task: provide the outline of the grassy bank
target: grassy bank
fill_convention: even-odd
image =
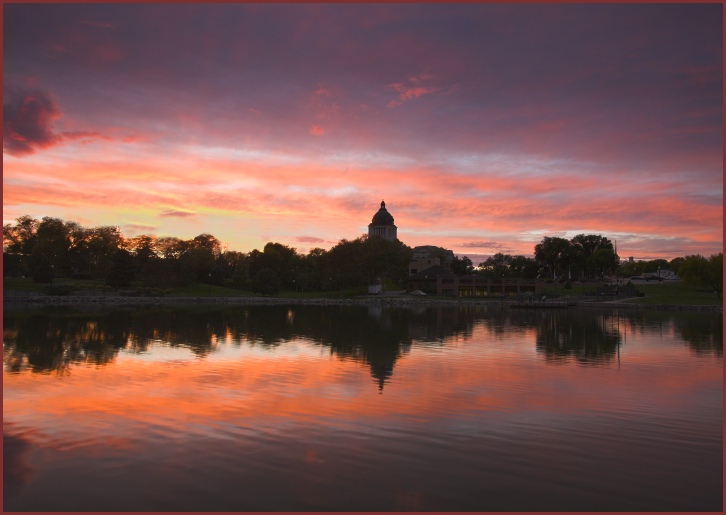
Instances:
[[[625,301],[629,303],[644,304],[679,305],[722,305],[722,300],[711,290],[700,287],[691,286],[678,283],[665,282],[658,284],[649,284],[637,285],[638,289],[646,295],[640,298],[629,299]]]
[[[644,293],[644,297],[622,300],[629,303],[652,305],[722,305],[722,300],[718,298],[714,292],[705,288],[686,285],[679,283],[666,282],[658,284],[640,284],[636,287]],[[247,291],[200,283],[196,283],[186,286],[180,286],[163,291],[163,296],[178,297],[261,297],[261,295]],[[111,296],[118,295],[120,291],[110,288],[99,281],[79,280],[60,278],[53,281],[54,288],[72,287],[71,295],[79,291]],[[349,289],[351,290],[324,292],[310,292],[288,291],[278,293],[272,297],[295,299],[322,299],[326,298],[345,299],[367,294],[367,289]],[[29,278],[6,278],[4,284],[5,295],[12,296],[14,292],[25,294],[47,294],[50,285],[35,283]],[[543,293],[550,298],[560,298],[570,296],[575,298],[583,294],[596,291],[594,285],[583,288],[577,287],[567,290],[560,288],[546,289]],[[158,296],[161,292],[139,286],[137,290],[141,295]],[[500,301],[500,296],[488,298],[479,297],[470,299],[480,301]],[[455,297],[433,296],[432,300],[455,299]]]
[[[197,283],[165,289],[158,289],[143,287],[140,282],[130,289],[118,289],[105,286],[102,281],[58,278],[53,281],[53,287],[57,292],[65,288],[70,288],[70,295],[77,294],[82,291],[99,295],[117,295],[121,292],[134,290],[141,294],[159,295],[179,297],[262,297],[262,295],[245,290],[241,290],[202,283]],[[35,283],[29,278],[5,278],[3,282],[3,288],[6,295],[12,296],[13,292],[43,295],[48,293],[50,289],[50,284]],[[365,288],[325,292],[313,292],[285,291],[277,293],[273,297],[296,299],[307,298],[349,298],[365,294],[368,290]]]
[[[187,286],[179,286],[163,290],[157,289],[161,292],[165,292],[166,295],[203,297],[207,296],[224,297],[247,296],[257,296],[253,293],[219,286],[200,283],[195,283]],[[53,281],[53,288],[61,289],[71,287],[71,295],[79,291],[94,292],[99,295],[115,295],[124,290],[108,287],[103,282],[95,280],[85,280],[65,278],[58,278]],[[16,292],[44,294],[48,293],[50,289],[50,283],[36,283],[28,278],[5,278],[3,282],[4,291],[6,295]],[[133,286],[140,292],[152,292],[154,288],[145,288],[140,283]]]

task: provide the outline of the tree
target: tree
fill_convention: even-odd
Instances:
[[[684,257],[676,257],[669,262],[668,267],[674,274],[678,275],[680,266],[684,263],[685,259]]]
[[[16,225],[5,224],[3,231],[3,245],[4,251],[12,253],[17,253],[29,255],[35,242],[35,238],[38,226],[40,222],[27,214],[16,219]]]
[[[660,269],[662,270],[669,269],[669,262],[664,259],[654,259],[656,260],[645,261],[643,268],[643,273],[656,273]]]
[[[710,286],[713,288],[719,299],[722,297],[723,283],[723,253],[718,253],[710,256],[709,261],[709,272],[707,280]]]
[[[247,259],[247,254],[235,251],[226,251],[219,255],[216,260],[214,269],[218,272],[221,279],[222,285],[226,285],[241,289],[247,285],[249,277],[249,265]]]
[[[602,274],[611,273],[617,271],[619,264],[619,260],[612,248],[601,247],[595,251],[591,257],[587,261],[587,269],[589,269],[591,274],[598,277]]]
[[[205,247],[198,247],[188,249],[181,255],[177,261],[180,278],[184,284],[188,284],[192,282],[201,282],[206,283],[210,282],[210,276],[213,272],[215,262],[215,258],[212,250]]]
[[[512,263],[512,256],[508,254],[497,253],[488,258],[483,262],[479,264],[482,274],[486,277],[494,279],[509,275],[511,263]]]
[[[459,275],[469,275],[474,273],[474,269],[472,261],[466,256],[459,258],[456,255],[451,263],[451,270],[454,274]]]
[[[574,268],[576,274],[579,270],[581,276],[598,277],[603,274],[616,271],[619,265],[619,259],[615,253],[613,243],[607,238],[601,235],[589,234],[580,234],[573,237],[570,241],[570,255],[571,257],[569,265],[570,269]]]
[[[588,234],[590,235],[580,234],[573,237],[570,242],[574,252],[575,259],[581,256],[581,257],[585,258],[593,256],[596,251],[603,248],[608,249],[613,249],[613,244],[609,239],[600,235]]]
[[[699,254],[686,256],[679,268],[679,276],[684,283],[699,286],[706,286],[712,288],[718,297],[721,298],[723,282],[723,253],[719,253],[711,256],[707,259],[703,256]]]
[[[187,242],[176,237],[161,237],[156,240],[156,247],[158,251],[164,259],[178,259],[181,255],[189,246]]]
[[[126,287],[130,286],[135,276],[135,265],[133,256],[127,251],[123,249],[118,249],[113,255],[111,259],[111,265],[105,283],[112,287]]]
[[[538,265],[534,259],[520,255],[511,257],[510,268],[510,277],[519,277],[527,279],[533,279],[537,277],[538,271]]]
[[[280,279],[276,272],[270,268],[263,268],[257,272],[250,282],[251,287],[253,292],[260,293],[264,295],[271,295],[277,293],[280,289]]]
[[[204,233],[197,236],[188,243],[191,248],[204,248],[210,250],[213,254],[216,257],[220,255],[222,251],[222,246],[218,239],[210,234]]]
[[[298,262],[299,266],[297,276],[301,288],[329,289],[334,288],[363,288],[379,277],[402,286],[408,275],[408,267],[413,255],[412,249],[398,240],[391,241],[381,237],[363,235],[353,240],[342,239],[327,252],[318,248],[312,249],[307,256],[301,257]]]
[[[508,254],[498,253],[479,264],[481,274],[486,277],[494,279],[504,277],[533,279],[537,276],[538,270],[537,262],[533,259],[520,255],[513,256]]]
[[[3,266],[5,275],[29,275],[30,272],[29,263],[30,256],[37,241],[36,231],[40,222],[26,214],[16,219],[16,225],[5,224],[3,230]]]
[[[141,235],[127,241],[128,249],[132,251],[133,256],[137,272],[141,270],[150,260],[156,258],[156,239],[154,236],[146,235]]]
[[[71,272],[68,253],[71,243],[68,226],[60,218],[44,217],[38,225],[36,233],[37,241],[32,250],[29,269],[34,281],[39,282],[50,282],[50,269],[54,275],[66,275]]]
[[[113,258],[118,250],[125,248],[125,241],[118,227],[112,226],[100,226],[88,230],[86,241],[87,248],[90,258],[90,271],[93,276],[99,278],[106,278],[113,262]]]
[[[561,275],[568,267],[570,263],[571,249],[570,242],[564,238],[556,237],[544,237],[542,241],[534,247],[535,260],[541,268],[544,273],[549,277],[556,275]]]

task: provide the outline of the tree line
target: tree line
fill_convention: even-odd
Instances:
[[[364,288],[379,278],[404,289],[413,250],[402,242],[364,235],[353,240],[342,239],[329,250],[314,248],[305,255],[282,243],[268,242],[262,251],[255,249],[247,253],[229,250],[213,235],[204,233],[190,239],[144,235],[126,239],[115,226],[83,227],[75,222],[49,217],[38,220],[26,215],[3,227],[3,269],[5,276],[25,276],[42,283],[49,282],[55,277],[100,280],[113,287],[128,287],[135,281],[151,287],[167,288],[200,282],[268,294],[282,290],[321,291]],[[490,278],[533,278],[560,280],[598,279],[617,274],[627,277],[660,270],[671,270],[687,282],[711,287],[719,293],[722,289],[722,252],[711,256],[691,255],[672,259],[620,263],[612,242],[604,236],[580,234],[572,238],[545,237],[534,248],[534,257],[497,253],[475,266],[467,256],[453,258],[450,269],[458,275],[478,274]]]
[[[329,250],[314,248],[304,255],[291,247],[275,242],[268,242],[261,251],[256,249],[246,253],[228,250],[215,236],[205,233],[190,239],[144,235],[131,238],[124,238],[118,227],[108,226],[85,228],[75,222],[49,217],[38,220],[26,215],[17,219],[15,224],[5,224],[3,232],[3,267],[5,276],[25,276],[42,283],[50,282],[54,277],[100,280],[113,287],[129,287],[136,281],[152,287],[167,288],[200,282],[269,294],[282,290],[317,291],[364,288],[378,278],[404,287],[409,263],[413,254],[412,249],[400,242],[362,236],[353,240],[344,239]]]
[[[619,258],[615,252],[613,243],[607,238],[600,235],[590,235],[580,234],[569,240],[558,237],[545,237],[534,248],[534,257],[498,253],[481,262],[476,269],[468,257],[457,259],[458,263],[452,264],[452,270],[459,273],[476,273],[489,278],[564,279],[594,279],[617,273],[619,266]]]

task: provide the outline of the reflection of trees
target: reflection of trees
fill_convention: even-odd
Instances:
[[[142,310],[121,309],[99,313],[86,313],[69,310],[51,310],[32,314],[5,313],[4,360],[7,370],[18,371],[26,365],[36,372],[64,371],[72,364],[86,363],[100,365],[112,362],[120,349],[144,353],[149,346],[160,342],[171,347],[183,347],[202,357],[213,351],[219,341],[231,341],[233,345],[247,344],[271,348],[300,336],[330,348],[331,353],[367,364],[381,388],[390,377],[397,360],[410,351],[412,340],[442,341],[454,334],[470,335],[475,319],[475,311],[430,307],[422,309],[384,308],[373,306],[252,306],[224,307],[153,307]]]
[[[158,306],[138,310],[131,308],[100,312],[75,311],[69,308],[52,308],[39,313],[4,313],[4,362],[7,370],[18,371],[26,367],[37,372],[64,371],[74,364],[103,365],[113,361],[121,349],[133,352],[144,352],[156,344],[186,348],[201,358],[214,351],[218,343],[226,341],[234,345],[252,345],[271,348],[296,338],[305,338],[330,349],[331,354],[366,364],[381,389],[391,376],[397,360],[409,352],[414,341],[417,345],[443,345],[454,336],[470,337],[475,324],[482,324],[492,334],[506,337],[535,330],[537,334],[536,349],[549,361],[559,361],[573,358],[584,364],[607,362],[616,354],[621,337],[628,338],[657,330],[674,331],[696,354],[714,352],[721,357],[723,349],[722,316],[708,313],[610,312],[582,309],[556,310],[521,310],[503,309],[499,306],[471,306],[447,307],[418,305],[413,307],[275,305],[186,307]]]
[[[119,349],[124,347],[126,339],[123,333],[124,321],[119,319],[106,320],[110,324],[115,324],[119,326],[116,331],[106,329],[95,320],[87,317],[70,314],[64,310],[36,313],[25,316],[4,316],[4,360],[8,368],[13,371],[19,370],[26,364],[35,372],[64,371],[72,364],[86,363],[98,365],[103,365],[113,360]]]
[[[414,308],[406,310],[408,318],[408,330],[411,338],[422,343],[443,342],[451,337],[460,335],[466,338],[471,337],[474,326],[478,318],[483,317],[483,311],[475,306],[464,306],[457,308],[428,307],[421,309]]]
[[[570,358],[574,358],[581,364],[595,364],[609,361],[614,356],[621,341],[619,330],[619,320],[617,314],[573,309],[562,312],[546,311],[539,311],[537,319],[537,339],[536,343],[537,351],[543,353],[548,361],[560,361]]]
[[[699,355],[712,353],[721,358],[723,351],[723,313],[698,312],[638,311],[626,311],[620,312],[619,321],[621,328],[625,328],[628,340],[634,335],[658,332],[665,334],[673,333],[676,339],[681,339],[695,353]]]
[[[685,341],[693,352],[699,355],[713,353],[719,357],[723,355],[723,314],[718,315],[702,313],[683,313],[673,317],[675,331],[680,334],[681,338]]]

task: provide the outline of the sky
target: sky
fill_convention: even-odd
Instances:
[[[723,5],[713,4],[3,4],[3,222],[10,223],[22,215],[59,217],[89,227],[117,225],[127,238],[145,234],[186,238],[210,232],[233,250],[248,252],[273,240],[304,252],[363,235],[383,199],[398,228],[398,238],[408,246],[439,245],[477,263],[498,252],[531,256],[542,237],[597,233],[616,241],[620,258],[651,259],[723,252]]]

